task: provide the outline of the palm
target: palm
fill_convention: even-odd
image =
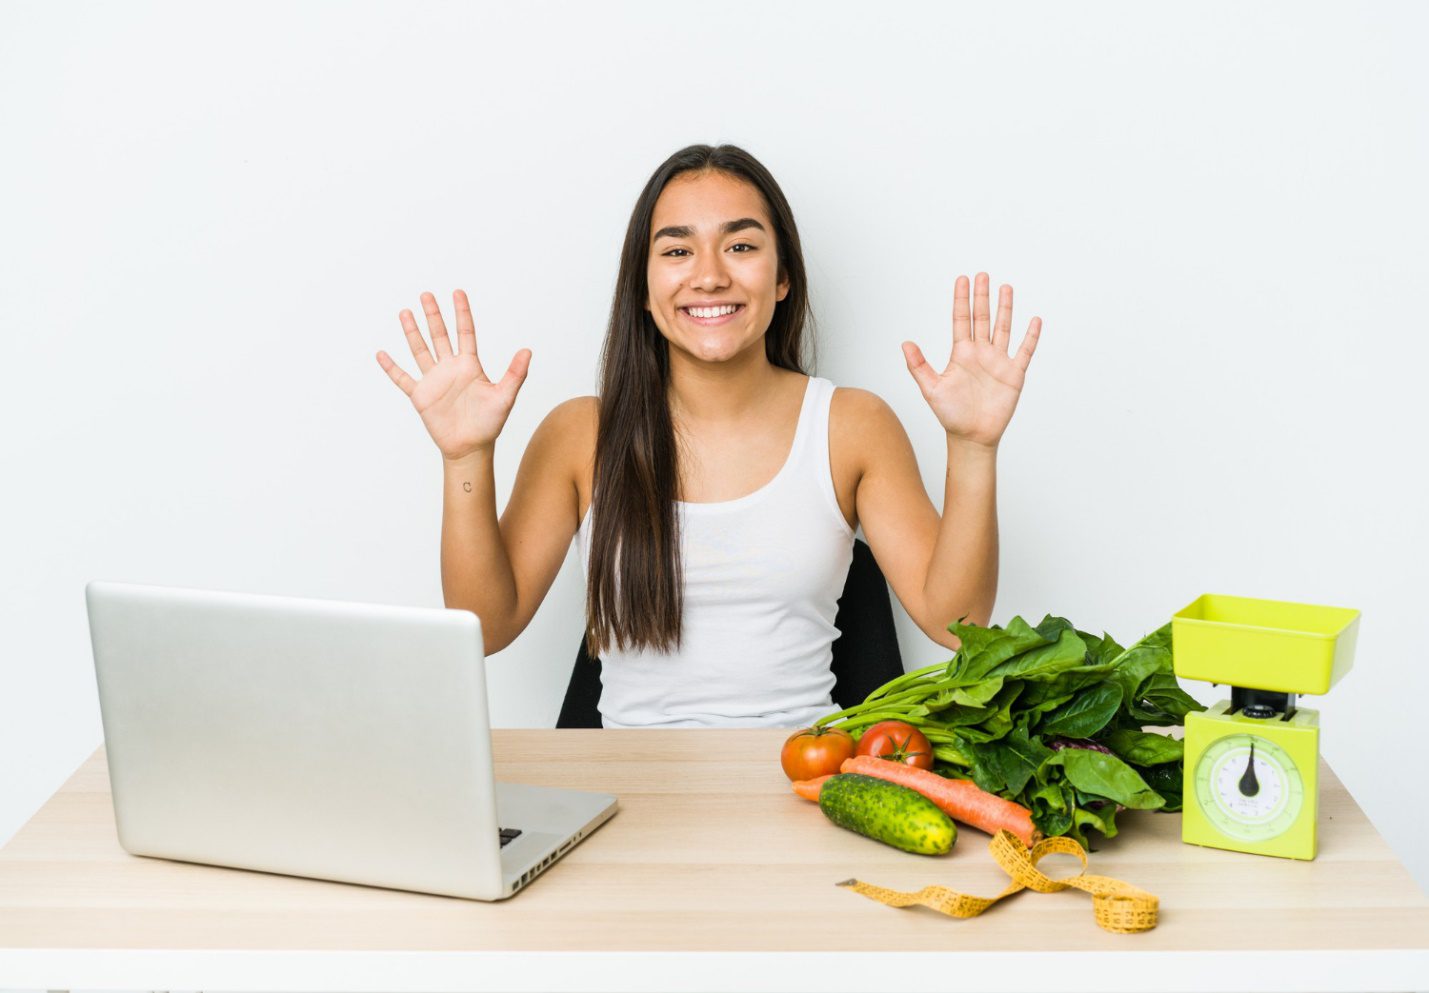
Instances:
[[[420,381],[403,372],[383,351],[378,353],[379,364],[410,399],[434,441],[447,459],[459,458],[494,444],[509,414],[529,366],[530,350],[519,351],[501,380],[493,384],[485,374],[477,354],[474,325],[464,292],[454,292],[458,331],[458,350],[453,352],[439,309],[431,294],[423,294],[422,301],[436,357],[429,352],[410,312],[403,310],[400,316],[412,353],[422,374]]]
[[[946,367],[940,374],[924,358],[918,346],[910,342],[903,344],[908,366],[931,409],[951,437],[993,448],[998,444],[1016,408],[1040,330],[1040,319],[1033,318],[1016,355],[1009,355],[1012,294],[1011,286],[1002,287],[996,324],[990,325],[986,274],[978,274],[974,305],[970,311],[966,277],[959,277],[955,290],[952,351]]]
[[[412,402],[433,440],[444,453],[470,451],[497,437],[509,413],[515,395],[490,382],[484,373],[476,356],[463,353],[444,356],[422,376],[411,396]]]

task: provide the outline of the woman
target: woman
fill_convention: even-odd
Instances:
[[[560,403],[537,428],[522,459],[507,508],[497,520],[493,447],[528,371],[531,353],[523,348],[495,384],[481,370],[469,302],[461,289],[454,293],[458,346],[453,350],[437,302],[422,295],[432,351],[406,309],[399,316],[422,378],[414,380],[381,351],[377,362],[412,401],[445,459],[441,566],[445,603],[480,616],[487,652],[497,652],[519,636],[545,596],[575,537],[586,565],[588,648],[603,661],[601,707],[604,726],[802,726],[837,708],[831,703],[833,622],[859,526],[896,596],[928,637],[951,648],[958,644],[945,626],[958,617],[988,623],[997,581],[996,453],[1016,405],[1041,327],[1034,317],[1015,356],[1008,355],[1013,290],[1003,285],[995,322],[990,319],[987,274],[978,274],[970,309],[967,277],[955,282],[952,356],[940,374],[911,341],[902,344],[910,372],[946,433],[948,470],[941,518],[923,488],[910,441],[891,409],[876,395],[807,376],[802,368],[807,287],[797,227],[781,189],[760,163],[737,146],[694,145],[672,155],[647,182],[629,222],[601,365],[601,394]]]

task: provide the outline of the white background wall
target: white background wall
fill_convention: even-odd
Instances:
[[[1415,838],[1429,816],[1424,780],[1426,540],[1423,461],[1428,81],[1422,51],[1424,7],[1276,5],[895,5],[724,3],[238,5],[7,3],[0,7],[0,611],[0,841],[9,837],[101,739],[82,593],[91,578],[439,606],[440,462],[416,415],[372,358],[378,347],[404,354],[397,313],[431,289],[449,313],[453,287],[469,292],[489,367],[529,345],[534,366],[497,454],[503,499],[532,428],[557,401],[591,391],[625,223],[640,187],[659,162],[686,143],[732,141],[760,157],[783,185],[802,231],[820,331],[818,373],[881,394],[905,421],[935,500],[941,498],[942,441],[898,351],[904,336],[945,358],[954,277],[984,270],[1016,287],[1015,340],[1035,313],[1045,332],[1001,457],[1002,584],[995,619],[1058,613],[1129,642],[1206,590],[1352,606],[1364,612],[1356,669],[1319,706],[1325,755],[1424,887],[1429,860]],[[492,661],[493,715],[500,726],[552,726],[581,629],[583,589],[572,557],[526,635]],[[908,667],[946,657],[903,619]]]

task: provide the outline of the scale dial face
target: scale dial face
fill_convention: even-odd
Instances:
[[[1304,806],[1304,788],[1300,771],[1286,751],[1274,742],[1257,735],[1241,733],[1221,737],[1207,747],[1196,766],[1195,785],[1196,801],[1211,824],[1228,837],[1249,841],[1264,841],[1282,834],[1295,823]]]

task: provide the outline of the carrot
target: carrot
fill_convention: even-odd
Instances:
[[[1041,836],[1032,823],[1030,810],[1018,804],[982,790],[971,781],[946,778],[931,771],[873,756],[855,756],[844,761],[840,769],[844,773],[861,773],[911,788],[928,798],[952,818],[993,835],[1002,829],[1009,830],[1030,848]]]
[[[819,798],[819,792],[824,782],[834,774],[830,774],[808,780],[793,781],[792,786],[794,792],[806,799],[817,802]]]

